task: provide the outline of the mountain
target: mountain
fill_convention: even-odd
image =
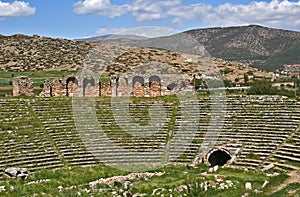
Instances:
[[[0,35],[0,71],[22,71],[47,70],[51,69],[60,70],[74,70],[78,69],[93,46],[95,46],[95,42],[111,42],[118,45],[122,44],[140,47],[145,47],[161,49],[165,49],[173,52],[208,55],[229,61],[235,61],[250,65],[254,67],[273,71],[281,67],[285,64],[300,64],[300,32],[282,30],[263,27],[254,25],[249,26],[218,28],[196,29],[165,37],[152,38],[130,35],[108,35],[97,37],[78,40],[56,39],[38,36],[30,36],[20,35],[6,36]],[[108,55],[112,56],[110,51]]]
[[[236,61],[249,64],[254,67],[269,70],[275,70],[280,68],[285,64],[291,64],[300,63],[300,32],[290,31],[278,29],[275,29],[254,25],[248,26],[233,27],[221,28],[216,28],[196,29],[170,36],[151,39],[135,42],[136,45],[141,46],[164,48],[181,50],[185,51],[203,53],[203,49],[206,49],[209,54],[213,57],[219,58],[230,61]]]
[[[98,36],[86,38],[80,39],[75,39],[76,41],[89,42],[111,42],[109,43],[116,42],[125,44],[131,41],[144,40],[149,39],[146,37],[136,35],[132,35],[118,34],[108,34],[106,35]]]

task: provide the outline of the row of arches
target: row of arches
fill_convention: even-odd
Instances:
[[[99,81],[92,78],[84,78],[82,81],[74,76],[68,77],[65,81],[61,80],[54,80],[52,84],[49,83],[50,95],[48,96],[80,96],[78,95],[87,96],[107,96],[111,95],[115,88],[116,95],[118,96],[118,91],[123,92],[123,95],[129,95],[138,97],[142,97],[146,95],[151,96],[162,96],[161,88],[162,90],[162,81],[160,77],[156,75],[153,75],[146,81],[144,77],[140,76],[135,76],[128,80],[128,78],[123,78],[121,79],[117,78],[111,79],[111,81],[107,83],[100,83]],[[124,83],[121,85],[122,81]]]
[[[132,95],[137,97],[141,97],[145,96],[146,89],[149,88],[149,96],[152,97],[159,96],[163,95],[161,93],[162,86],[161,83],[161,78],[156,75],[152,75],[154,76],[150,76],[148,82],[146,83],[144,78],[140,76],[136,76],[132,78]]]

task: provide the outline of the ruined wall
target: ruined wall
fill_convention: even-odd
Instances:
[[[23,95],[28,96],[32,96],[34,95],[33,88],[33,83],[32,79],[29,78],[25,76],[18,76],[20,77],[15,77],[12,82],[13,88],[13,96],[18,96]]]
[[[156,81],[150,82],[149,86],[150,85],[149,89],[150,89],[149,93],[150,97],[162,96],[161,95],[161,84],[159,82]]]
[[[140,76],[125,76],[120,78],[116,76],[112,76],[110,82],[102,83],[97,79],[85,77],[69,76],[63,79],[54,79],[53,81],[47,80],[44,81],[43,89],[39,96],[46,97],[55,97],[70,96],[68,97],[77,96],[111,96],[120,97],[124,96],[145,97],[151,97],[171,95],[194,91],[194,86],[188,77],[183,77],[179,78],[172,75],[159,76],[159,75],[152,76],[148,75]],[[32,80],[26,77],[19,77],[14,79],[13,84],[14,88],[13,95],[18,96],[22,94],[30,96],[33,96],[33,84]]]
[[[111,96],[112,94],[112,90],[110,82],[105,82],[107,83],[101,83],[100,86],[100,96]]]
[[[44,81],[43,88],[42,92],[39,94],[39,96],[44,97],[48,97],[52,96],[52,85],[50,81],[50,79],[49,81],[48,79]]]
[[[55,79],[52,84],[51,87],[52,87],[51,92],[52,90],[51,95],[54,97],[61,97],[65,95],[63,93],[67,91],[64,91],[64,87],[65,88],[61,79]]]

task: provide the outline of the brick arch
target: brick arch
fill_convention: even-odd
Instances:
[[[139,76],[135,76],[134,78],[133,76],[132,83],[132,90],[133,90],[132,92],[133,96],[138,97],[144,97],[145,93],[144,87],[145,81],[143,77]]]
[[[160,77],[156,75],[152,75],[151,77],[150,75],[149,81],[149,85],[150,91],[149,93],[151,97],[160,96],[161,96],[161,81]]]
[[[78,96],[78,80],[74,77],[69,77],[66,81],[66,92],[67,96]]]
[[[91,79],[85,78],[83,81],[83,96],[95,96],[95,81],[92,77]]]

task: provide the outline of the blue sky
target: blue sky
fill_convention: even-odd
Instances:
[[[237,26],[242,25],[255,24],[277,28],[300,31],[300,0],[271,0],[267,1],[259,0],[255,1],[249,0],[230,0],[232,1],[220,0],[211,1],[205,0],[99,0],[21,0],[17,1],[13,0],[0,0],[0,34],[9,35],[20,33],[30,35],[36,34],[43,36],[69,38],[79,38],[104,34],[115,33],[121,32],[131,28],[147,26],[160,26],[170,28],[181,31],[193,28]]]

